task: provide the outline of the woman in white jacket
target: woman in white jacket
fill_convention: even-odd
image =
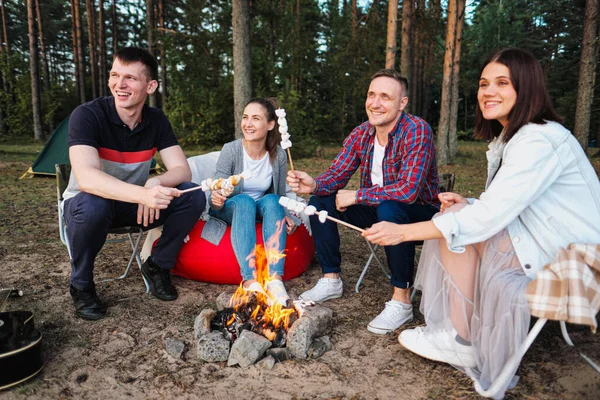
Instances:
[[[479,84],[475,131],[477,137],[490,140],[486,189],[479,199],[467,199],[455,193],[440,193],[442,212],[431,221],[407,225],[398,225],[386,222],[377,223],[363,234],[368,240],[381,245],[393,245],[403,241],[426,240],[420,261],[415,285],[423,290],[421,307],[427,326],[402,331],[399,338],[401,344],[413,352],[430,359],[451,364],[463,370],[485,389],[496,379],[507,359],[513,355],[528,333],[530,314],[524,291],[527,284],[544,265],[552,260],[559,249],[573,242],[600,243],[600,186],[597,175],[576,139],[560,124],[561,119],[553,110],[545,87],[543,69],[531,53],[517,49],[507,49],[495,53],[483,66]],[[516,384],[516,377],[509,386]]]

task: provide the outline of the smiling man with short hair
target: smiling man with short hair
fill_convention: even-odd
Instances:
[[[72,268],[70,291],[78,317],[92,320],[102,318],[106,313],[107,307],[97,296],[93,279],[94,260],[105,242],[109,229],[127,226],[142,226],[145,230],[164,224],[163,232],[152,254],[142,266],[142,273],[149,283],[152,294],[162,300],[168,301],[177,299],[177,292],[170,280],[170,271],[185,237],[195,224],[204,208],[206,200],[202,191],[194,191],[181,195],[180,190],[198,186],[190,183],[191,173],[185,156],[164,113],[159,109],[145,105],[145,100],[158,88],[156,59],[145,50],[129,46],[115,53],[108,84],[113,96],[101,97],[81,105],[74,110],[69,120],[69,154],[72,170],[69,185],[64,194],[63,206],[71,255]],[[165,174],[149,177],[151,161],[157,150],[167,170]]]
[[[408,81],[392,69],[383,69],[374,74],[371,80],[365,105],[368,121],[355,128],[345,140],[342,149],[328,170],[314,179],[303,171],[288,171],[287,182],[295,192],[307,194],[312,193],[310,204],[346,222],[365,228],[379,221],[390,221],[401,224],[429,220],[439,209],[438,195],[439,191],[435,149],[430,125],[420,118],[403,111],[408,102],[407,93]],[[391,283],[394,288],[392,299],[386,303],[384,310],[366,328],[373,333],[384,334],[393,331],[413,318],[413,311],[410,302],[410,288],[413,283],[415,243],[403,243],[385,248],[389,267],[392,273]],[[342,296],[340,240],[337,224],[330,221],[321,224],[316,216],[310,216],[318,258],[322,267],[323,276],[313,288],[301,294],[300,299],[321,302]],[[344,189],[352,176],[360,167],[360,187],[357,191]]]

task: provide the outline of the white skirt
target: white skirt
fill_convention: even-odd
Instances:
[[[440,330],[451,332],[453,328],[449,314],[450,308],[449,297],[453,295],[462,315],[468,315],[467,310],[472,310],[469,327],[469,338],[474,348],[477,364],[475,368],[456,367],[464,372],[486,390],[499,375],[506,362],[518,349],[524,341],[528,333],[530,322],[530,313],[525,294],[525,288],[530,280],[523,271],[506,230],[503,230],[482,244],[479,254],[479,265],[475,279],[474,301],[470,301],[458,290],[440,259],[440,245],[446,246],[445,240],[430,240],[425,242],[417,271],[415,287],[423,291],[420,312],[424,315],[426,324],[425,332],[435,332]],[[499,393],[499,398],[503,397],[505,390],[514,387],[519,379],[516,375]]]

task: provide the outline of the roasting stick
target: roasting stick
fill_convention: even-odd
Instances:
[[[288,198],[288,197],[283,196],[279,198],[279,203],[290,210],[294,211],[298,213],[302,212],[309,216],[315,214],[317,214],[321,223],[324,223],[327,218],[332,221],[362,233],[366,230],[345,222],[336,218],[329,216],[326,210],[317,211],[315,207],[311,205],[307,206],[304,204]]]
[[[204,191],[222,189],[231,193],[233,191],[233,187],[237,185],[241,179],[249,179],[252,177],[252,173],[249,171],[243,171],[241,174],[233,175],[226,179],[221,178],[215,179],[210,178],[203,180],[199,186],[187,189],[180,191],[181,194],[193,191],[202,189]]]
[[[278,108],[275,112],[278,118],[279,131],[281,135],[282,140],[281,141],[281,147],[287,151],[288,156],[290,163],[291,170],[293,173],[294,168],[290,150],[292,143],[290,139],[290,135],[288,132],[288,127],[286,118],[286,114],[284,109]]]

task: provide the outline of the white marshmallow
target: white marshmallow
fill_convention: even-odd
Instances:
[[[295,209],[293,210],[297,213],[301,213],[305,209],[306,205],[300,202],[295,202],[297,203]]]
[[[295,200],[291,199],[290,199],[287,205],[288,210],[295,210],[297,202]]]
[[[316,211],[316,207],[309,205],[304,209],[304,213],[309,216],[312,215],[314,215]]]
[[[319,216],[318,218],[321,223],[325,223],[326,220],[328,215],[328,212],[324,210],[323,210],[319,212]]]
[[[285,196],[281,196],[278,201],[280,205],[287,208],[288,204],[289,204],[290,198],[289,198]]]

